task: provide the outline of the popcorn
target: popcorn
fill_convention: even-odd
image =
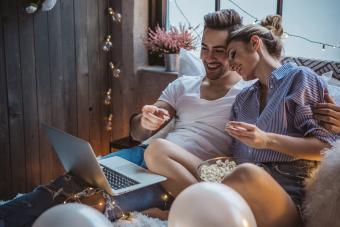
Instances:
[[[221,182],[225,176],[229,174],[237,165],[234,161],[225,160],[224,162],[221,160],[217,160],[215,164],[208,165],[204,164],[200,169],[200,177],[203,181],[210,182],[216,182],[221,183]]]

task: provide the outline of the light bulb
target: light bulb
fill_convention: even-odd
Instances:
[[[284,33],[282,38],[285,39],[289,38],[289,37],[288,33]]]
[[[122,16],[121,14],[116,12],[110,7],[111,8],[108,8],[109,15],[111,16],[113,22],[121,22]]]
[[[106,105],[110,105],[111,104],[112,96],[111,97],[112,90],[110,87],[106,93],[106,94],[104,101],[105,106]]]
[[[111,35],[107,35],[107,37],[103,46],[103,50],[107,52],[110,51],[113,45],[111,41]]]
[[[163,194],[161,197],[161,198],[163,201],[167,201],[169,197],[168,196],[167,194]]]
[[[38,9],[38,5],[33,3],[28,4],[25,8],[25,12],[28,14],[34,14]]]
[[[109,66],[111,69],[113,77],[118,78],[120,77],[121,70],[117,67],[111,62],[110,61]]]

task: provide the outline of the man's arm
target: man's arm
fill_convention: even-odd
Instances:
[[[139,114],[132,119],[131,122],[130,134],[133,139],[137,141],[142,141],[148,138],[157,132],[167,124],[176,114],[176,110],[168,103],[164,101],[158,100],[155,104],[151,105],[144,106],[142,109],[142,113]]]
[[[326,103],[318,103],[313,110],[314,114],[314,117],[318,120],[321,125],[329,131],[335,133],[339,135],[340,133],[340,106],[337,106],[332,98],[327,94],[326,93],[325,98]]]

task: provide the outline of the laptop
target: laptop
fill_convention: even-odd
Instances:
[[[66,133],[58,129],[42,124],[42,126],[48,137],[51,144],[66,172],[68,172],[80,178],[92,186],[104,189],[108,193],[113,196],[122,194],[164,181],[166,180],[166,177],[152,173],[149,171],[129,161],[119,157],[113,157],[97,160],[94,152],[90,144],[86,141]]]

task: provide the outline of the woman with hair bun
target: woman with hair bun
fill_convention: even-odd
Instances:
[[[319,102],[324,102],[324,95],[327,91],[326,85],[320,80],[315,72],[305,67],[300,67],[293,63],[281,64],[282,43],[280,37],[283,33],[280,16],[269,16],[258,25],[248,25],[231,32],[227,41],[227,51],[230,67],[241,75],[244,80],[259,79],[253,85],[241,91],[236,98],[232,108],[231,121],[227,123],[225,129],[233,137],[232,150],[234,156],[252,164],[243,164],[238,166],[233,173],[226,177],[223,182],[241,194],[248,203],[254,213],[258,226],[302,226],[301,211],[301,205],[304,194],[304,182],[318,165],[322,155],[322,150],[330,147],[337,137],[322,127],[313,117],[312,107]]]

